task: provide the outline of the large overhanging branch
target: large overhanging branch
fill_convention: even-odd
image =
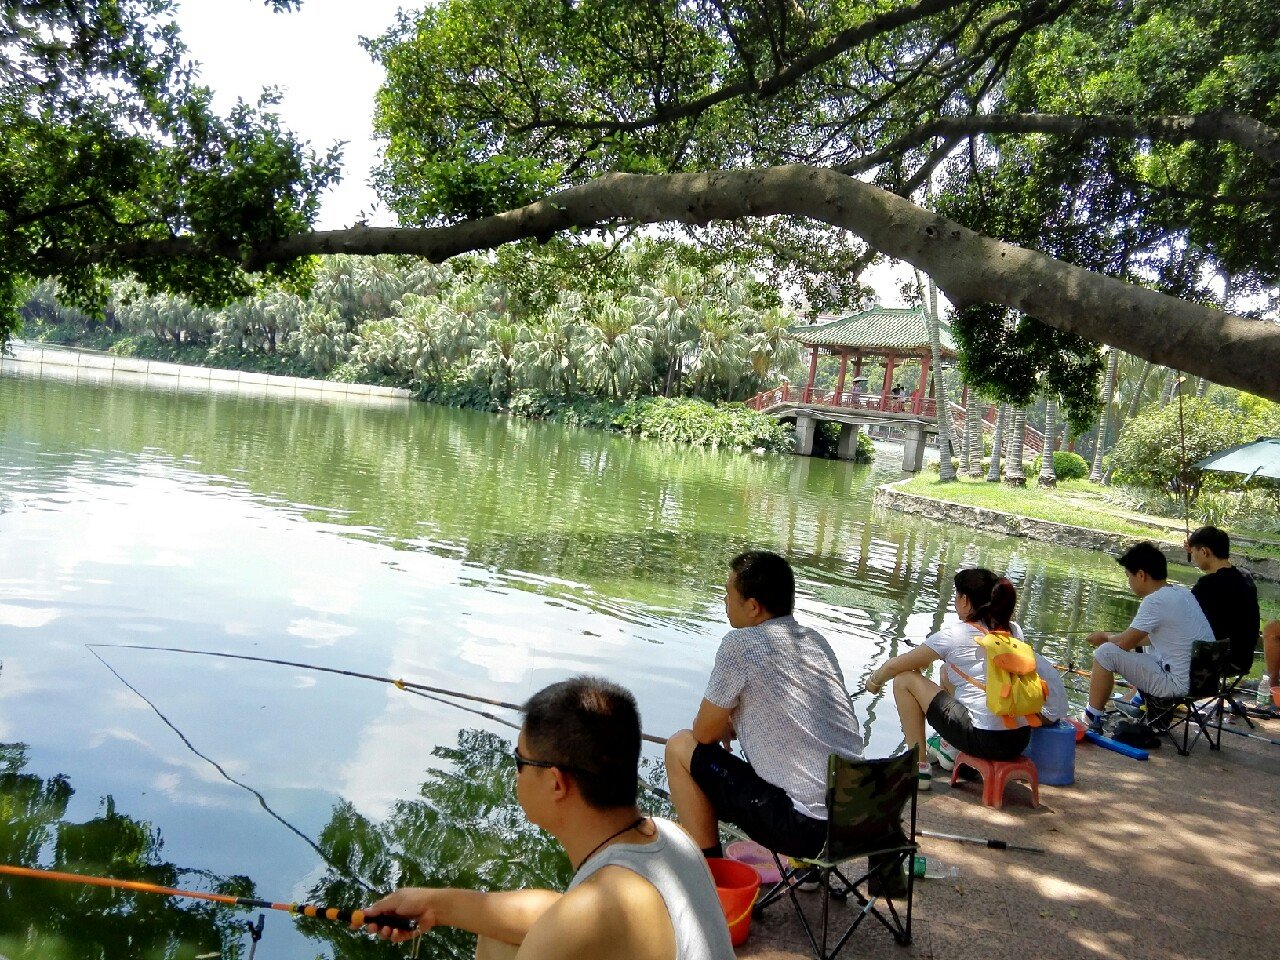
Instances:
[[[939,119],[923,125],[898,138],[882,149],[838,168],[844,173],[864,172],[901,156],[904,151],[924,144],[935,138],[953,139],[979,136],[1041,133],[1055,136],[1081,138],[1142,138],[1175,142],[1198,140],[1229,142],[1255,155],[1272,167],[1280,168],[1280,132],[1248,116],[1230,111],[1214,111],[1201,114],[1170,116],[1078,115],[1031,114],[983,115]]]
[[[1280,325],[1239,317],[1120,281],[977,233],[888,192],[826,168],[790,165],[753,170],[667,175],[609,174],[524,207],[485,218],[434,228],[363,228],[302,234],[254,250],[244,265],[250,270],[315,254],[404,254],[440,262],[465,252],[489,249],[518,240],[548,237],[560,231],[624,224],[672,222],[695,225],[777,215],[806,217],[851,231],[885,255],[907,262],[932,278],[955,305],[992,301],[1016,309],[1058,328],[1106,343],[1142,358],[1280,401]],[[233,250],[210,251],[192,238],[178,238],[58,258],[65,267],[109,258],[115,262],[209,254],[236,255]]]

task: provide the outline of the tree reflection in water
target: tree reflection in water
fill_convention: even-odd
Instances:
[[[371,822],[346,802],[337,806],[319,841],[331,862],[342,865],[346,874],[366,877],[384,891],[403,886],[457,887],[484,891],[534,887],[564,889],[571,878],[570,865],[557,841],[527,822],[515,796],[512,739],[475,729],[463,729],[455,747],[437,747],[432,753],[446,764],[429,772],[416,798],[399,801],[385,821]],[[313,936],[329,943],[337,960],[386,957],[387,946],[371,938],[360,939],[317,921],[299,920],[299,925]],[[307,895],[313,903],[363,903],[367,895],[351,881],[331,870]],[[456,929],[441,928],[429,935],[430,956],[460,959],[473,955],[474,937]],[[670,816],[670,805],[647,791],[641,791],[641,806],[656,814]],[[659,786],[663,776],[660,762],[645,760],[641,771],[646,781]]]
[[[232,959],[244,955],[243,915],[223,907],[150,894],[65,883],[0,877],[0,954],[16,960],[116,960],[127,957],[154,960],[190,960],[208,953]],[[163,843],[156,827],[118,812],[111,796],[104,798],[100,815],[82,824],[64,821],[74,789],[63,774],[44,779],[25,771],[28,761],[24,744],[0,744],[0,863],[138,881],[167,886],[191,886],[191,873],[159,859]],[[222,878],[201,873],[199,889],[240,897],[254,897],[253,884],[245,877]]]

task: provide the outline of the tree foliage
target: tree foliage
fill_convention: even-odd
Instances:
[[[958,307],[995,302],[1068,334],[1111,343],[1158,363],[1210,372],[1237,386],[1274,391],[1254,358],[1280,351],[1280,334],[1191,305],[1240,306],[1242,296],[1270,291],[1280,274],[1276,200],[1280,197],[1280,24],[1262,0],[894,0],[861,5],[835,0],[660,0],[640,4],[616,0],[449,0],[401,17],[367,48],[387,72],[375,119],[386,149],[378,187],[405,224],[435,227],[431,231],[306,233],[317,189],[333,174],[327,159],[308,159],[264,111],[245,108],[220,121],[185,68],[161,0],[85,4],[86,22],[127,25],[88,44],[81,84],[33,59],[24,92],[4,95],[6,161],[18,171],[22,144],[37,134],[51,145],[35,166],[48,195],[27,206],[10,202],[0,233],[17,236],[1,259],[11,283],[60,273],[87,303],[102,292],[100,278],[132,268],[148,283],[200,298],[243,294],[254,270],[283,271],[314,252],[411,252],[434,257],[566,232],[679,220],[719,255],[763,254],[769,274],[804,290],[812,305],[848,306],[863,293],[855,278],[875,254],[848,235],[930,272]],[[1035,353],[1064,353],[1037,375],[1090,382],[1086,350],[1020,318],[1013,336],[996,336],[1009,366]],[[97,120],[108,168],[122,177],[74,209],[80,226],[49,243],[65,204],[81,204],[74,177],[92,141],[68,141]],[[76,34],[66,4],[9,4],[28,31]],[[980,241],[987,236],[1056,258],[1031,280],[1018,251]],[[930,207],[940,221],[873,191],[851,189],[856,177]],[[67,110],[46,119],[35,104],[46,85]],[[126,91],[120,102],[94,102],[106,79]],[[1164,325],[1179,324],[1176,337],[1154,327],[1156,304],[1168,305]],[[1063,402],[1077,427],[1087,404],[1067,393]],[[21,62],[22,34],[10,32],[7,64]],[[1185,333],[1212,325],[1216,349]],[[34,216],[45,232],[13,231]],[[1144,297],[1136,284],[1180,300]],[[129,50],[119,69],[109,55]]]
[[[107,280],[132,272],[151,289],[221,302],[248,293],[256,282],[240,262],[259,246],[307,230],[315,219],[320,191],[337,177],[337,150],[318,158],[280,125],[271,111],[276,95],[266,92],[255,106],[241,102],[225,118],[212,111],[212,91],[198,84],[170,16],[173,4],[167,0],[94,0],[73,4],[31,0],[12,0],[0,7],[0,340],[8,338],[24,283],[56,275],[65,300],[98,311],[107,297]],[[201,252],[140,260],[127,256],[131,244],[197,235],[221,256]],[[283,262],[260,267],[269,279],[297,277],[300,264]],[[55,263],[56,254],[71,249],[93,253],[74,264]],[[278,10],[296,6],[296,0],[270,0]]]
[[[1256,398],[1225,392],[1202,398],[1191,398],[1146,410],[1131,420],[1111,455],[1110,464],[1116,482],[1180,495],[1185,491],[1189,499],[1194,500],[1206,484],[1221,489],[1238,489],[1244,478],[1240,475],[1203,472],[1193,468],[1196,462],[1229,446],[1250,441],[1280,427],[1280,409],[1274,404],[1260,404]]]

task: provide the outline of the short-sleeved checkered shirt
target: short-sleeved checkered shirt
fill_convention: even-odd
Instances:
[[[753,768],[763,779],[786,791],[801,814],[826,820],[826,774],[828,758],[833,753],[852,759],[861,758],[863,746],[840,666],[830,645],[819,632],[800,625],[792,615],[773,618],[756,626],[731,630],[721,642],[704,697],[713,704],[730,710],[735,733]]]

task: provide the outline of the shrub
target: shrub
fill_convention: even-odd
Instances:
[[[1238,485],[1242,477],[1218,474],[1203,474],[1192,467],[1194,463],[1221,449],[1250,440],[1257,436],[1257,425],[1250,419],[1207,398],[1192,398],[1185,401],[1180,425],[1179,404],[1172,404],[1144,411],[1127,422],[1123,433],[1108,460],[1116,482],[1150,489],[1180,492],[1185,489],[1191,500],[1198,495],[1201,485],[1212,477],[1212,484],[1219,488]]]
[[[1083,457],[1071,451],[1060,451],[1054,451],[1053,460],[1055,474],[1058,480],[1082,479],[1088,476],[1090,467]],[[1042,457],[1038,456],[1032,460],[1030,476],[1038,475],[1042,466]]]
[[[789,448],[793,441],[786,428],[776,421],[739,403],[715,406],[703,400],[655,397],[636,399],[626,404],[614,418],[613,427],[618,431],[643,437],[681,442],[696,445],[744,450],[758,449],[781,450]]]

